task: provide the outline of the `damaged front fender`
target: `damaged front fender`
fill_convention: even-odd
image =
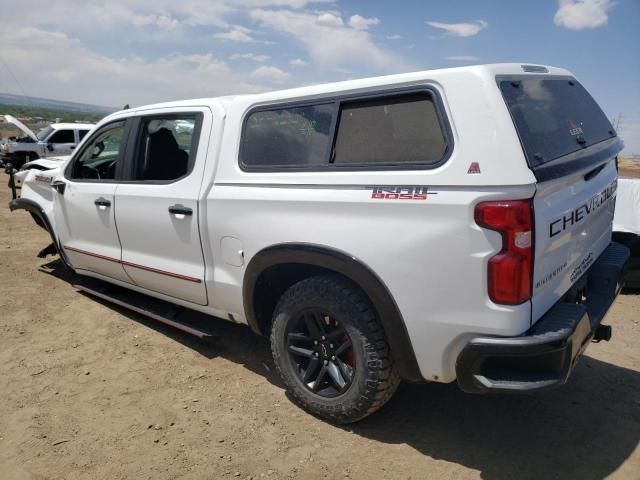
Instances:
[[[39,226],[48,231],[52,240],[52,244],[66,268],[72,271],[74,271],[57,237],[48,217],[40,205],[31,199],[25,198],[15,198],[9,204],[10,211],[20,210],[24,210],[28,211]],[[44,248],[39,255],[43,253],[45,250],[49,250],[51,246]]]

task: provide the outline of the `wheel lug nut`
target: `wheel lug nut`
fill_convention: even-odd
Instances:
[[[336,357],[335,356],[331,356],[331,360],[334,360],[335,362]]]
[[[318,352],[314,352],[314,356],[317,357],[319,356],[319,353]]]
[[[318,343],[317,339],[316,341],[315,339],[313,343],[315,344],[313,345],[315,345],[319,344]]]
[[[323,341],[327,339],[326,338],[325,336],[322,336],[322,339]]]
[[[333,346],[335,345],[331,344],[328,346],[333,349],[335,347]]]
[[[329,361],[328,363],[328,360],[325,360],[324,363],[324,365],[328,365]]]

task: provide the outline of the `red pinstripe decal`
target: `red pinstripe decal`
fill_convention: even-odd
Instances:
[[[196,278],[182,275],[178,274],[141,265],[125,261],[120,261],[123,265],[156,273],[163,275],[188,281],[196,283],[201,283],[201,279]]]
[[[196,278],[178,274],[158,269],[120,260],[110,257],[97,254],[72,247],[64,246],[64,249],[82,254],[109,261],[134,268],[144,270],[179,279],[196,283],[201,283],[203,280]]]
[[[116,263],[120,263],[122,262],[118,259],[86,251],[71,247],[66,246],[62,247],[66,250],[67,250],[83,254],[85,255],[94,257],[102,259]]]

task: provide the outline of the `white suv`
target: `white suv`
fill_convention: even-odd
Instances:
[[[50,233],[62,261],[79,275],[92,277],[177,305],[249,326],[255,333],[270,336],[274,362],[293,399],[308,411],[335,422],[354,422],[381,407],[393,394],[400,380],[456,382],[466,392],[535,392],[563,384],[589,341],[609,340],[610,328],[600,324],[621,287],[621,274],[629,254],[627,247],[610,242],[617,183],[616,156],[623,145],[596,102],[567,70],[514,63],[429,71],[328,84],[277,92],[168,103],[121,111],[104,119],[63,167],[45,172],[30,172],[12,209],[27,209]],[[149,314],[177,325],[170,315]],[[108,300],[116,297],[88,289]]]
[[[30,129],[16,118],[10,115],[3,115],[6,121],[13,124],[23,132],[24,136],[15,140],[0,145],[0,159],[12,163],[14,168],[19,169],[24,163],[41,158],[70,155],[76,146],[95,125],[86,123],[54,123],[40,131],[37,135]]]

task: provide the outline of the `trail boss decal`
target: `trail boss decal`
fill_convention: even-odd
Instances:
[[[42,183],[52,184],[53,178],[49,176],[41,175],[35,175],[35,181]]]
[[[589,253],[572,272],[570,276],[570,280],[573,284],[580,276],[585,273],[594,261],[594,257],[593,252],[589,252]]]
[[[617,188],[617,181],[615,180],[599,193],[593,196],[585,202],[576,208],[566,213],[561,217],[550,223],[549,232],[551,238],[561,233],[570,227],[580,222],[593,213],[606,205],[611,198],[613,198]]]
[[[433,195],[438,193],[436,192],[430,191],[428,186],[410,185],[378,185],[376,186],[369,186],[365,188],[372,190],[371,197],[373,199],[388,200],[427,200],[428,195]]]

